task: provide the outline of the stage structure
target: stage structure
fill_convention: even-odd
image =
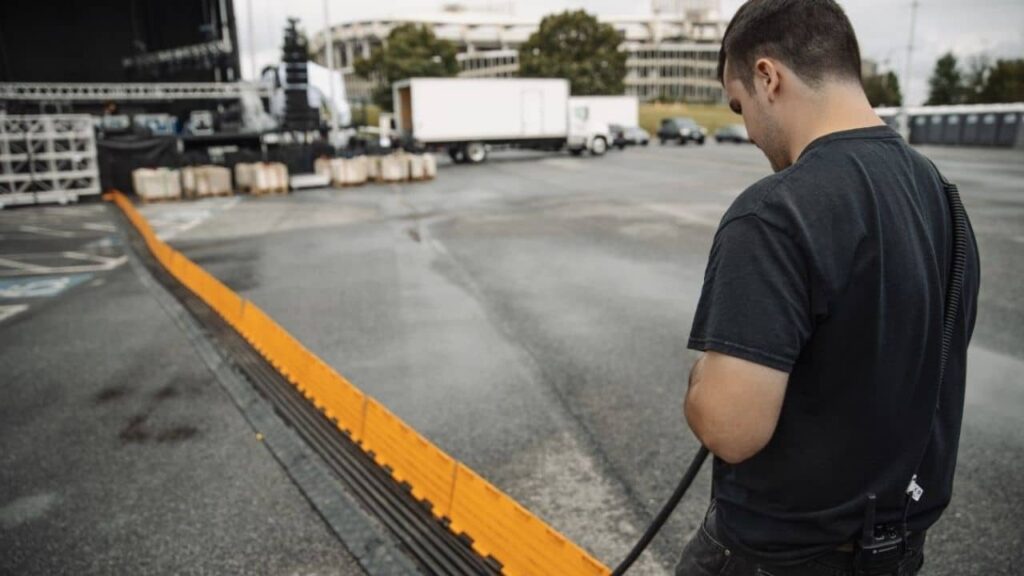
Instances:
[[[101,2],[83,2],[79,0],[3,0],[0,8],[0,82],[232,82],[240,80],[237,34],[232,0],[107,0]]]
[[[0,208],[11,205],[76,202],[80,197],[100,194],[96,144],[92,118],[87,115],[9,115],[0,117]]]

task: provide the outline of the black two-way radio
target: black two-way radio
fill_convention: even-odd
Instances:
[[[856,545],[856,561],[858,573],[871,574],[877,568],[886,567],[899,560],[906,551],[907,531],[907,518],[911,503],[920,499],[923,491],[917,483],[917,471],[923,462],[937,418],[942,385],[963,292],[963,286],[966,270],[968,246],[968,219],[959,195],[957,186],[947,181],[933,164],[944,187],[951,217],[953,240],[953,250],[949,281],[945,300],[938,386],[940,390],[936,395],[936,405],[931,421],[927,441],[907,489],[907,501],[901,531],[891,527],[876,526],[874,520],[875,516],[876,498],[874,494],[868,495],[862,534]],[[648,546],[686,493],[707,457],[707,447],[701,446],[674,492],[625,559],[612,571],[612,576],[622,576]]]

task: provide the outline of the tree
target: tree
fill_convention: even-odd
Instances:
[[[873,107],[888,106],[900,106],[902,102],[902,97],[899,84],[898,79],[894,72],[891,71],[886,73],[863,78],[864,89],[870,103]]]
[[[385,45],[374,51],[369,58],[356,60],[354,64],[355,72],[360,76],[376,82],[371,99],[383,109],[392,110],[392,84],[401,80],[414,77],[446,77],[455,76],[459,70],[456,58],[456,47],[449,41],[437,38],[429,27],[412,24],[404,24],[394,28],[389,34]]]
[[[541,22],[540,26],[519,49],[520,77],[565,78],[569,79],[572,95],[614,95],[623,93],[626,68],[626,54],[618,49],[622,37],[612,26],[600,23],[595,17],[581,10],[546,16]]]
[[[941,105],[958,104],[963,102],[965,93],[962,76],[958,68],[957,58],[952,52],[948,52],[938,60],[929,82],[930,90],[926,105]]]
[[[987,83],[992,67],[991,62],[987,55],[981,54],[971,58],[963,81],[964,99],[965,103],[983,103],[984,99],[982,94]]]
[[[983,103],[999,103],[1020,102],[1024,101],[1024,59],[1004,60],[1000,59],[990,68],[977,100]]]

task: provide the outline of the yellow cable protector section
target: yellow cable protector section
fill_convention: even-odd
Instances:
[[[118,192],[105,194],[105,199],[118,205],[144,240],[156,260],[174,277],[208,305],[242,336],[319,410],[392,475],[395,480],[408,485],[414,498],[428,504],[435,517],[450,521],[449,528],[455,534],[468,536],[476,553],[492,557],[502,565],[502,573],[513,576],[600,576],[611,574],[609,569],[470,469],[441,450],[392,413],[382,404],[366,395],[305,347],[252,302],[243,299],[217,279],[160,239],[126,196]]]

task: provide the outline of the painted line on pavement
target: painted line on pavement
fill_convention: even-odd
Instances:
[[[48,274],[70,274],[103,272],[112,270],[124,264],[127,260],[126,256],[113,257],[103,256],[72,251],[63,252],[20,254],[7,254],[0,258],[0,277],[15,277]],[[67,259],[90,262],[92,264],[76,265],[52,266],[29,263],[22,260],[27,257],[52,257],[59,256]],[[9,268],[14,270],[4,270],[3,267]]]
[[[32,273],[47,273],[51,271],[52,267],[30,264],[5,258],[0,258],[0,266],[6,267],[29,272]]]
[[[14,299],[31,298],[46,298],[55,296],[74,286],[82,283],[92,278],[93,274],[76,274],[67,276],[55,277],[44,277],[24,278],[16,280],[0,280],[0,298]]]
[[[76,233],[70,231],[53,229],[41,226],[29,225],[21,225],[19,228],[20,231],[32,233],[46,236],[62,238],[73,238],[78,237]]]
[[[0,305],[0,323],[12,317],[21,312],[27,310],[29,306],[25,304],[17,304],[13,305]]]

